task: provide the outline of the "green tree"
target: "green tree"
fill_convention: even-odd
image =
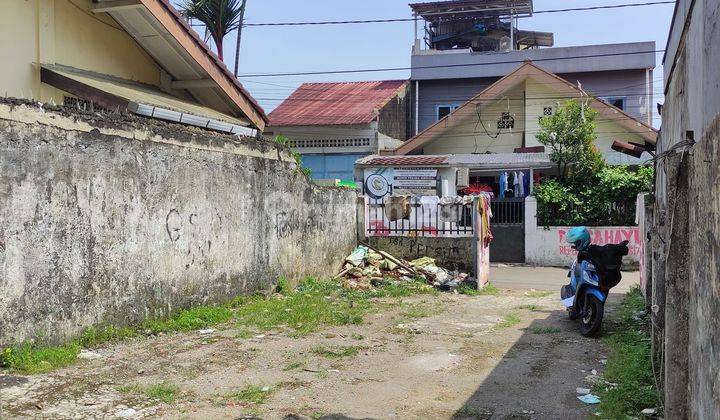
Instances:
[[[181,9],[183,15],[188,18],[196,19],[204,24],[213,39],[217,49],[218,58],[223,61],[223,39],[229,33],[239,28],[241,23],[241,16],[244,12],[245,2],[240,0],[184,0]]]
[[[539,121],[540,129],[536,136],[539,142],[550,149],[550,158],[557,166],[559,179],[564,180],[567,176],[569,167],[593,152],[594,148],[593,143],[596,138],[595,127],[596,129],[595,119],[597,112],[588,106],[575,100],[569,100],[559,107],[553,115],[541,117]],[[589,164],[596,161],[594,157],[590,156]]]

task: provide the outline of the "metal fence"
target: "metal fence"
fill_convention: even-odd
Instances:
[[[500,198],[498,199],[494,199],[490,202],[493,217],[492,220],[494,224],[502,224],[515,225],[524,224],[525,211],[524,198]]]
[[[366,199],[365,214],[365,224],[367,236],[413,236],[462,237],[473,236],[474,232],[472,220],[472,203],[434,204],[425,204],[414,198],[410,200],[405,208],[397,208],[375,199]]]

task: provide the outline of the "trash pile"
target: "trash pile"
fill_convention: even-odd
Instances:
[[[465,273],[445,269],[436,265],[436,260],[429,257],[423,257],[410,261],[406,261],[395,257],[386,252],[372,249],[361,244],[346,258],[343,269],[335,278],[344,279],[344,286],[351,289],[366,290],[391,282],[421,280],[432,286],[444,291],[452,291],[463,285],[467,285],[476,288],[477,284],[476,280]]]

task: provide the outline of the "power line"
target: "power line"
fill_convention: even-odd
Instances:
[[[295,72],[273,73],[262,73],[238,75],[238,78],[267,77],[296,76],[322,75],[331,74],[370,73],[426,69],[451,68],[481,66],[494,65],[523,63],[527,61],[536,62],[594,58],[609,57],[631,55],[664,53],[666,50],[645,50],[647,51],[624,52],[573,56],[546,58],[538,58],[531,60],[527,59],[517,60],[510,60],[479,63],[450,64],[440,65],[405,67],[398,67],[359,69]]]
[[[383,23],[410,22],[423,19],[419,17],[417,18],[372,19],[362,20],[315,21],[293,22],[274,22],[246,23],[242,27],[265,27],[288,26],[307,26],[330,25],[356,24]],[[674,4],[675,0],[668,0],[664,1],[656,1],[640,3],[633,3],[614,5],[609,5],[582,7],[575,8],[555,9],[534,11],[533,14],[542,14],[600,10],[624,8],[659,5],[670,4]]]

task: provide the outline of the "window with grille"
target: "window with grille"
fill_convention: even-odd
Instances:
[[[544,107],[543,112],[543,116],[551,116],[552,114],[552,107]]]
[[[371,145],[370,138],[350,138],[346,139],[306,139],[288,140],[288,146],[296,148],[321,148],[344,147],[363,147]]]
[[[510,114],[509,112],[504,112],[501,114],[501,118],[497,121],[497,128],[500,129],[513,129],[514,127],[514,119]]]

